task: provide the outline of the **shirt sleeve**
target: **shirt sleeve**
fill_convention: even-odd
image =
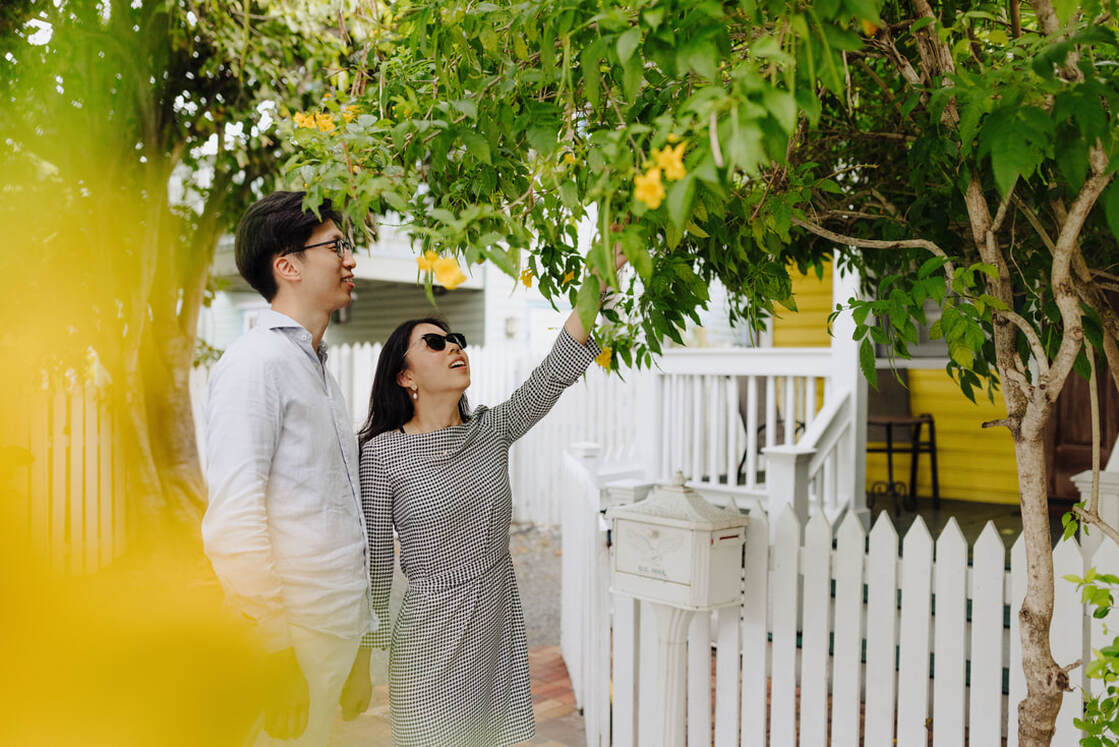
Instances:
[[[375,617],[375,629],[363,636],[361,644],[362,648],[386,648],[390,645],[389,603],[394,567],[393,512],[393,496],[383,458],[367,446],[362,449],[359,474],[362,505],[369,537],[369,570],[371,603]]]
[[[513,394],[507,401],[493,408],[491,415],[498,427],[504,431],[507,440],[510,444],[522,436],[550,411],[564,390],[578,379],[600,352],[599,346],[591,339],[584,345],[577,342],[566,330],[562,329],[551,351],[529,377]]]
[[[267,486],[282,427],[282,404],[275,382],[264,362],[244,357],[216,366],[210,380],[206,419],[206,476],[210,499],[202,524],[202,536],[206,552],[226,594],[227,603],[256,622],[261,641],[267,651],[279,651],[292,645],[281,583],[277,576],[267,515]]]

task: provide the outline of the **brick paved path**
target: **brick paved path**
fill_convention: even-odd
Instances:
[[[582,747],[585,743],[582,717],[577,711],[569,677],[558,646],[545,646],[529,650],[530,675],[537,729],[537,738],[526,744],[543,747]],[[366,713],[350,723],[343,721],[339,715],[334,726],[331,747],[391,747],[387,685],[375,689],[372,703]]]

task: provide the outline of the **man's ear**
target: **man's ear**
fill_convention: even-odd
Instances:
[[[273,270],[277,279],[281,279],[291,282],[296,282],[302,279],[302,269],[299,263],[294,260],[292,255],[276,255],[272,262]]]

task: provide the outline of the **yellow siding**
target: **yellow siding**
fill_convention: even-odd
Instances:
[[[908,377],[911,394],[911,412],[933,414],[937,430],[940,488],[941,498],[1012,504],[1019,503],[1017,473],[1012,439],[1005,428],[981,429],[982,422],[1006,416],[998,393],[994,403],[977,396],[978,404],[971,404],[943,369],[931,370],[910,369]],[[887,477],[885,454],[867,454],[867,486]],[[923,502],[931,497],[931,474],[928,456],[924,454],[920,459],[918,475],[918,494]],[[894,454],[895,478],[908,482],[909,456]],[[876,393],[872,388],[868,394],[872,399]]]
[[[827,333],[827,317],[833,309],[832,268],[830,263],[825,263],[822,280],[817,278],[813,270],[807,275],[800,275],[794,267],[790,268],[793,295],[798,311],[794,312],[778,307],[778,315],[773,324],[774,347],[830,347],[830,338]]]
[[[979,396],[979,405],[971,403],[942,369],[926,370],[910,369],[909,374],[912,413],[932,413],[937,427],[940,491],[941,498],[1014,504],[1018,503],[1018,482],[1012,441],[1005,428],[981,429],[981,422],[1006,416],[998,394],[994,404]],[[774,321],[774,347],[828,346],[827,318],[833,307],[831,265],[826,265],[822,279],[817,279],[814,272],[802,277],[793,270],[793,293],[799,312],[783,311]],[[867,486],[887,479],[886,455],[867,454]],[[918,493],[923,501],[931,497],[931,473],[928,455],[921,456],[918,477]],[[895,479],[908,482],[909,456],[895,453],[894,461]],[[873,399],[875,391],[871,388],[868,393]]]

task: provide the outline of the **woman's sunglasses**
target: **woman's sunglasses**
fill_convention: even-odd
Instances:
[[[465,336],[460,333],[452,332],[445,335],[441,335],[436,333],[428,333],[421,335],[421,338],[432,351],[443,351],[448,341],[456,345],[461,349],[467,348],[467,342]]]

